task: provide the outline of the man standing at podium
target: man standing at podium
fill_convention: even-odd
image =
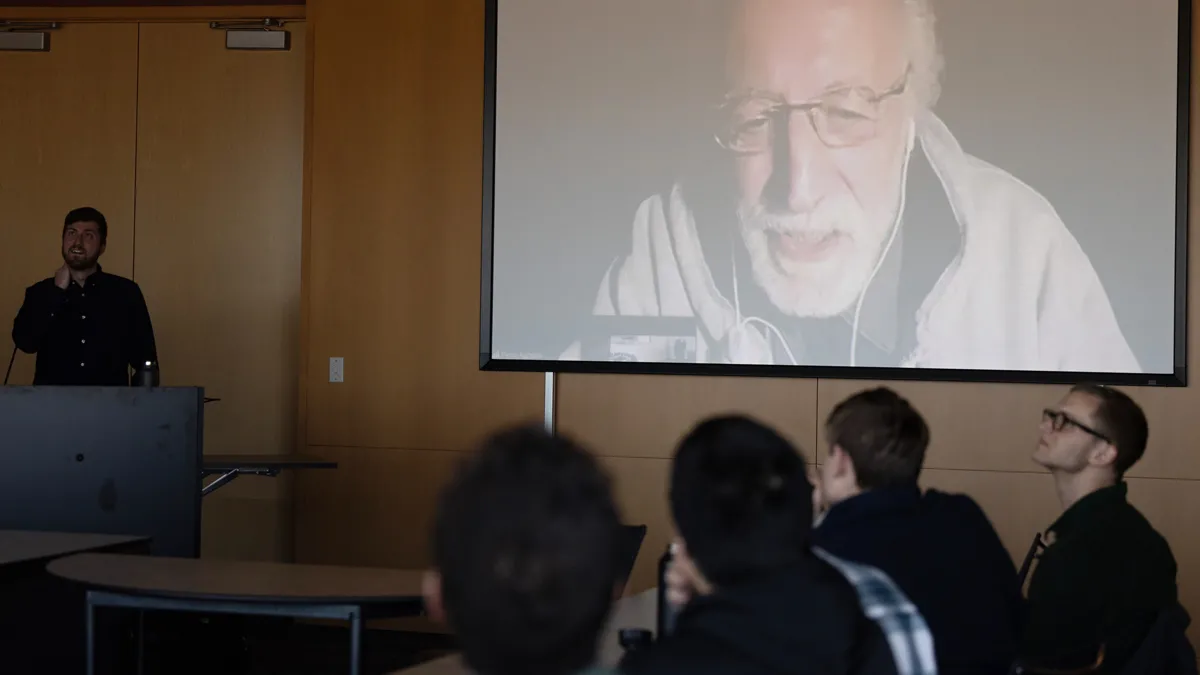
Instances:
[[[15,345],[24,352],[37,355],[34,385],[129,386],[129,367],[142,368],[148,361],[157,364],[156,348],[150,316],[141,290],[134,281],[104,272],[98,261],[105,250],[108,230],[106,218],[97,209],[85,207],[71,211],[65,219],[62,237],[63,264],[52,277],[35,284],[26,290],[24,302],[14,322],[12,335]]]

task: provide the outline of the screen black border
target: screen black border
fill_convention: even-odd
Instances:
[[[889,368],[837,366],[797,366],[725,364],[700,364],[499,359],[492,356],[494,249],[494,226],[498,11],[499,0],[481,0],[486,3],[485,32],[481,270],[479,367],[482,371],[682,375],[819,379],[1068,384],[1084,381],[1113,385],[1182,387],[1187,385],[1189,180],[1192,53],[1192,0],[1179,0],[1177,72],[1176,223],[1174,302],[1174,367],[1171,373],[1094,373],[1050,371]]]

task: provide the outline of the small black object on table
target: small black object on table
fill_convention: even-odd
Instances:
[[[654,642],[654,635],[650,630],[641,628],[624,628],[619,630],[618,635],[618,642],[623,651],[628,652],[646,648],[652,646]]]

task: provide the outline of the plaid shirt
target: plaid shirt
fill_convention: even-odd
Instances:
[[[937,671],[932,635],[923,617],[915,606],[883,571],[870,566],[849,562],[835,557],[822,549],[813,547],[813,552],[840,572],[854,587],[858,595],[865,615],[878,624],[888,642],[895,659],[898,675],[936,675]]]

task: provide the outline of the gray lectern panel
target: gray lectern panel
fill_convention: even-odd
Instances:
[[[203,442],[203,389],[197,388],[0,387],[0,529],[43,530],[150,536],[152,554],[195,558],[200,552],[200,477]]]

